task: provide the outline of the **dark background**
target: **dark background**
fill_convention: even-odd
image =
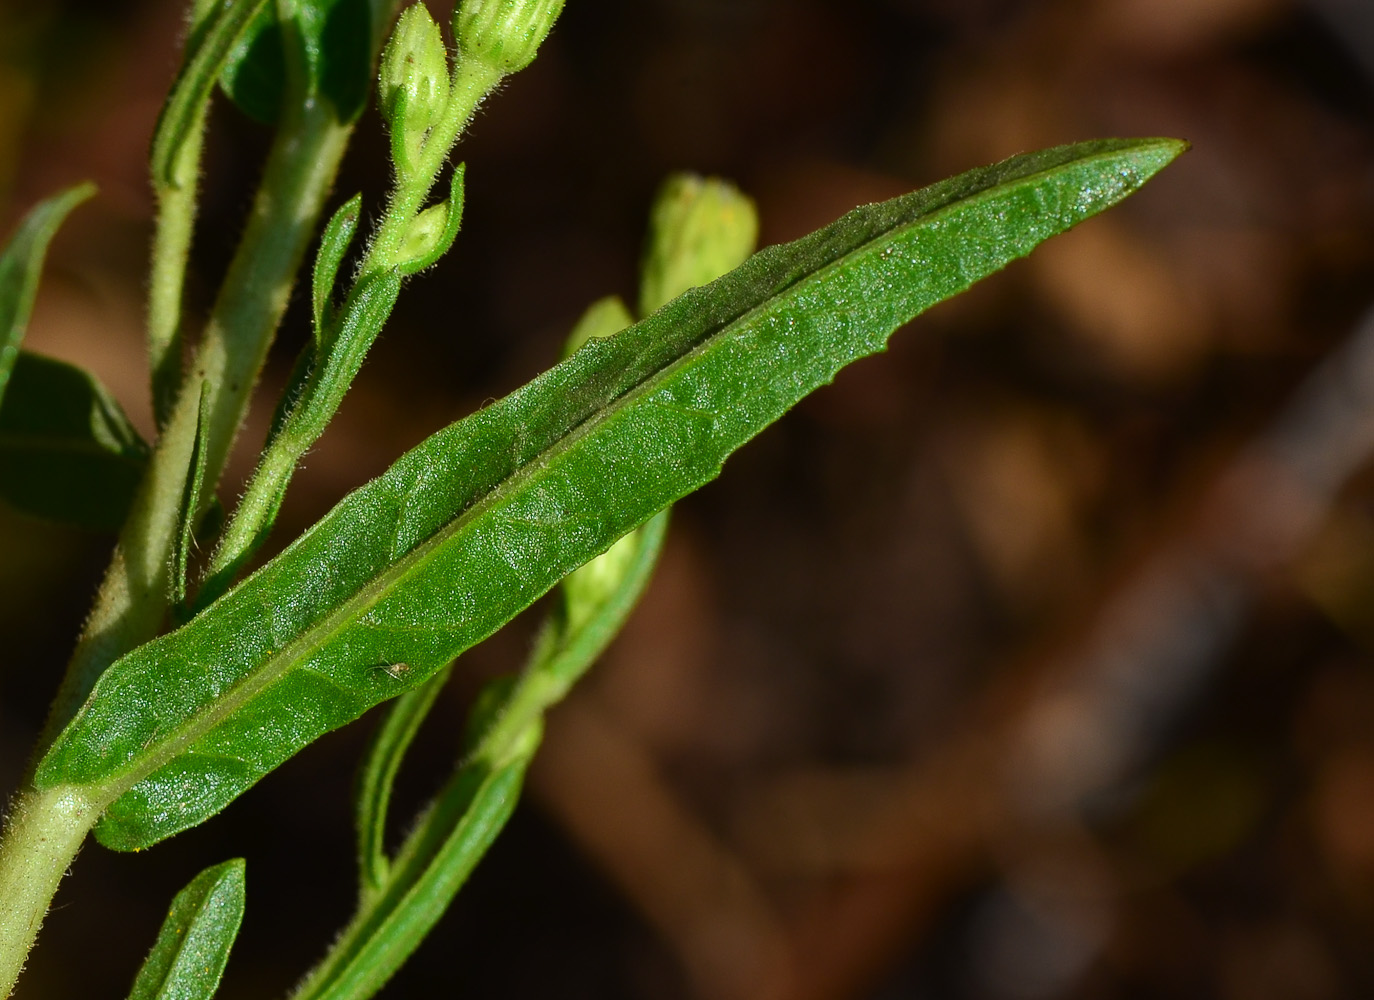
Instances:
[[[572,0],[539,59],[484,108],[456,155],[469,163],[465,230],[444,264],[413,281],[338,418],[294,482],[279,534],[288,538],[422,437],[548,367],[584,305],[611,291],[631,297],[646,208],[664,173],[681,167],[730,176],[758,200],[765,244],[795,238],[851,208],[1029,148],[1106,135],[1181,135],[1195,149],[1139,195],[897,333],[888,354],[858,363],[733,458],[720,479],[679,505],[661,569],[634,622],[580,691],[554,714],[525,804],[444,921],[384,995],[576,998],[1190,998],[1323,1000],[1374,994],[1374,475],[1374,327],[1361,319],[1374,297],[1374,6],[1355,0]],[[182,31],[177,2],[0,3],[0,210],[7,228],[38,197],[87,176],[102,187],[55,243],[28,345],[93,367],[146,430],[149,422],[140,324],[151,210],[144,154]],[[123,996],[174,892],[202,867],[234,855],[248,858],[249,912],[221,996],[280,996],[322,951],[352,907],[350,777],[371,719],[306,750],[213,821],[139,856],[86,847],[61,891],[20,989],[20,998]],[[109,540],[0,513],[0,785],[11,790],[111,546]],[[224,106],[214,117],[190,302],[203,310],[228,259],[268,136]],[[452,764],[465,707],[481,680],[520,664],[538,608],[465,658],[403,778],[399,816],[416,809]],[[388,180],[381,126],[366,115],[331,205],[360,188],[375,218]],[[222,496],[234,497],[306,323],[296,302]]]

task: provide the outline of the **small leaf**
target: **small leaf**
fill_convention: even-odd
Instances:
[[[426,679],[660,509],[717,476],[725,458],[851,361],[882,349],[897,326],[1030,251],[1040,242],[1126,198],[1186,148],[1176,140],[1101,140],[1013,158],[884,203],[862,207],[805,239],[762,251],[718,282],[691,291],[615,337],[595,341],[519,390],[429,438],[371,483],[355,491],[291,546],[183,627],[130,653],[110,667],[37,768],[37,788],[74,784],[110,806],[96,831],[101,842],[120,849],[144,847],[206,818],[313,739]],[[401,681],[373,670],[378,663],[408,663]]]
[[[541,728],[530,726],[506,759],[494,765],[482,759],[459,767],[410,835],[390,868],[386,883],[363,901],[358,914],[331,950],[329,958],[306,979],[291,1000],[361,1000],[376,993],[417,947],[445,910],[509,819],[517,803],[524,775],[539,743]]]
[[[374,63],[381,39],[375,27],[380,16],[389,19],[399,5],[398,0],[296,0],[303,34],[307,48],[307,60],[319,93],[334,104],[341,122],[353,122],[366,107],[374,75]]]
[[[206,473],[209,417],[209,384],[202,381],[195,438],[188,465],[179,514],[179,530],[173,554],[172,588],[171,603],[174,607],[182,607],[185,603],[190,554],[194,546],[196,534],[195,530],[201,508],[201,495]]]
[[[425,210],[416,217],[402,244],[401,253],[406,259],[398,268],[402,275],[413,274],[434,264],[451,248],[461,227],[465,193],[465,164],[460,164],[452,171],[449,196],[446,201]]]
[[[19,510],[35,516],[98,530],[115,531],[122,524],[144,470],[149,450],[109,392],[90,373],[64,362],[21,351],[5,399],[0,405],[0,496]]]
[[[203,871],[175,897],[154,946],[137,975],[128,1000],[209,1000],[216,992],[242,920],[245,902],[244,860],[234,859]]]
[[[357,286],[345,306],[337,334],[327,341],[302,396],[283,425],[282,433],[299,433],[307,427],[315,437],[322,432],[360,369],[368,351],[387,321],[399,295],[401,278],[395,270],[372,274]]]
[[[94,195],[95,186],[83,183],[39,203],[25,217],[0,256],[0,403],[4,399],[11,374],[19,355],[19,350],[32,310],[46,252],[54,235],[72,209]]]
[[[313,324],[315,346],[317,350],[323,340],[326,327],[334,318],[333,297],[338,271],[355,234],[360,215],[361,195],[359,193],[338,209],[331,218],[323,233],[313,272],[312,285]]]
[[[191,37],[181,69],[163,107],[155,130],[150,159],[155,184],[176,187],[182,183],[175,169],[180,149],[186,141],[196,134],[216,81],[228,62],[231,54],[264,6],[267,0],[227,0],[206,17]]]
[[[361,882],[365,891],[375,891],[385,883],[390,864],[385,851],[385,836],[390,798],[395,778],[405,754],[451,674],[451,667],[442,670],[423,685],[402,695],[393,702],[369,744],[359,776],[355,804]]]
[[[304,49],[303,60],[308,75],[307,88],[311,94],[321,94],[335,106],[340,122],[353,122],[366,106],[373,75],[373,66],[383,33],[399,5],[399,0],[295,0],[297,26]],[[245,114],[265,124],[274,124],[279,116],[286,91],[287,72],[283,35],[274,5],[270,5],[255,19],[232,53],[219,80],[224,91]]]

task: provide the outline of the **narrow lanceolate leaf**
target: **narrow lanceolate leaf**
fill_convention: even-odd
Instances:
[[[118,848],[140,848],[205,819],[311,740],[421,682],[655,512],[715,477],[726,457],[852,360],[879,351],[895,328],[1068,228],[1128,196],[1183,151],[1177,140],[1103,140],[1021,156],[852,213],[808,238],[763,251],[717,282],[695,289],[615,337],[591,341],[572,357],[509,396],[436,434],[400,459],[386,474],[351,494],[285,551],[179,630],[135,650],[110,668],[37,769],[39,788],[71,783],[111,805],[96,831],[103,843]],[[400,677],[384,667],[407,663]]]
[[[217,989],[243,917],[245,898],[244,861],[235,859],[203,871],[175,897],[153,948],[139,971],[128,1000],[209,1000]]]
[[[294,1000],[362,1000],[373,995],[404,963],[445,911],[509,818],[517,801],[522,777],[538,745],[544,711],[562,698],[617,634],[647,586],[661,550],[667,523],[666,510],[617,542],[607,553],[570,575],[563,605],[545,628],[520,679],[504,678],[488,686],[472,712],[464,760],[431,806],[419,818],[393,863],[376,846],[381,832],[362,822],[364,878],[358,913],[323,962],[308,978]],[[381,771],[396,761],[434,699],[427,685],[403,695],[379,732],[365,769],[359,821],[370,816],[374,824],[385,810],[368,807],[369,776]]]
[[[50,242],[70,211],[96,193],[93,185],[83,184],[69,189],[39,203],[27,215],[0,256],[0,403],[4,398],[11,373],[18,359],[21,342],[31,314],[45,256]]]
[[[145,466],[149,450],[114,398],[91,374],[70,364],[21,350],[0,409],[0,498],[19,510],[38,517],[98,530],[114,531],[122,524]]]
[[[189,460],[179,513],[179,529],[173,552],[172,586],[171,603],[180,608],[185,603],[187,580],[198,518],[202,507],[202,490],[206,476],[209,396],[208,383],[202,381],[196,431],[192,452]]]
[[[375,994],[405,961],[437,921],[509,819],[517,803],[525,772],[538,746],[543,729],[537,723],[526,729],[501,762],[479,759],[459,768],[407,838],[384,883],[367,895],[356,917],[332,948],[327,959],[308,976],[291,1000],[362,1000]]]
[[[649,581],[663,543],[669,512],[667,508],[563,579],[558,597],[520,676],[499,678],[484,689],[470,716],[459,769],[435,804],[422,814],[400,855],[405,861],[394,868],[382,846],[390,788],[403,755],[452,669],[447,667],[424,685],[397,698],[374,738],[362,770],[357,804],[361,887],[358,913],[294,1000],[367,1000],[401,965],[439,919],[510,813],[508,808],[484,827],[483,838],[461,835],[473,815],[484,816],[483,783],[508,764],[541,728],[544,714],[596,660],[623,625]],[[670,179],[656,203],[642,278],[642,299],[656,309],[689,288],[709,282],[742,263],[752,250],[758,226],[752,205],[728,184],[684,175]],[[565,342],[564,359],[593,339],[612,337],[634,321],[621,299],[611,296],[590,305]],[[472,786],[479,794],[460,793],[466,812],[448,807],[455,794]]]
[[[228,62],[232,52],[267,0],[231,0],[219,6],[194,31],[182,67],[163,107],[154,136],[150,159],[155,184],[177,186],[181,181],[175,168],[182,145],[199,134],[202,116],[217,79]]]
[[[386,882],[390,863],[385,850],[385,838],[390,799],[395,778],[406,753],[448,679],[452,667],[442,670],[423,685],[405,693],[394,701],[369,744],[359,775],[355,803],[360,875],[360,881],[365,891],[376,891]],[[408,670],[408,665],[396,664],[389,667],[392,672]]]
[[[317,349],[321,346],[327,324],[333,321],[335,311],[333,303],[337,274],[353,238],[360,217],[361,195],[359,193],[338,209],[328,223],[322,236],[312,275],[312,311],[314,342]]]

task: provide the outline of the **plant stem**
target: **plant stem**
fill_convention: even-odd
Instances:
[[[70,787],[59,786],[43,792],[26,791],[17,798],[8,817],[0,850],[0,997],[9,997],[60,881],[101,809]]]
[[[195,442],[200,384],[209,385],[206,483],[217,483],[288,298],[292,281],[317,222],[352,127],[340,124],[327,102],[312,99],[290,115],[279,128],[246,229],[210,317],[200,348],[153,454],[115,552],[56,699],[37,749],[40,754],[73,716],[104,669],[117,658],[156,635],[168,607],[170,566],[187,466]]]
[[[501,71],[478,60],[460,58],[455,66],[449,101],[443,118],[430,133],[412,179],[405,183],[398,182],[385,218],[360,269],[357,285],[366,277],[402,263],[400,249],[411,223],[430,191],[453,146],[486,96],[497,86],[502,78]]]
[[[155,183],[158,212],[151,257],[148,308],[148,342],[154,417],[159,430],[166,426],[181,378],[182,346],[181,328],[184,278],[196,215],[198,176],[205,120],[203,111],[192,134],[185,142],[176,160],[174,184]]]
[[[297,404],[268,447],[247,486],[206,572],[207,588],[214,594],[226,589],[232,577],[265,536],[300,457],[319,438],[364,358],[368,344],[343,344],[338,351],[327,345],[324,357],[314,359],[315,366]],[[350,303],[370,278],[404,264],[402,248],[408,229],[433,187],[453,145],[479,105],[501,80],[500,72],[478,60],[458,62],[445,116],[430,134],[417,167],[408,178],[399,178],[386,214],[365,257],[350,292]],[[374,337],[378,331],[374,329],[366,332]],[[308,406],[313,400],[324,405]],[[349,312],[347,304],[339,315]]]

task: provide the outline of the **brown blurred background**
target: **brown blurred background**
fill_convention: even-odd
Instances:
[[[587,683],[554,716],[525,804],[447,918],[384,995],[699,1000],[1019,1000],[1151,997],[1317,1000],[1374,995],[1374,297],[1374,4],[1363,0],[573,0],[540,58],[481,113],[458,155],[469,163],[466,228],[443,266],[413,281],[347,403],[292,488],[280,534],[300,529],[422,437],[547,367],[583,305],[611,291],[631,296],[646,206],[665,172],[684,167],[731,176],[759,200],[765,243],[793,239],[850,208],[1025,149],[1104,135],[1181,135],[1195,149],[1138,196],[898,333],[888,354],[858,363],[729,461],[720,479],[679,505],[661,569],[636,618]],[[153,120],[174,68],[183,4],[166,0],[0,2],[0,214],[7,229],[38,196],[90,176],[103,196],[77,213],[54,247],[28,345],[93,367],[145,429],[149,423],[140,322],[150,207],[144,160]],[[221,996],[279,996],[325,947],[352,907],[349,781],[370,719],[312,746],[211,823],[136,857],[87,846],[58,898],[20,997],[123,996],[172,894],[201,867],[238,854],[249,859],[249,912]],[[0,514],[0,785],[11,790],[110,547],[110,540]],[[230,254],[268,136],[223,106],[214,119],[190,301],[203,309]],[[539,608],[469,655],[402,780],[399,816],[417,808],[451,765],[463,711],[481,680],[519,665]],[[375,216],[387,179],[380,125],[366,116],[335,197],[361,189]],[[297,302],[265,381],[268,402],[306,328]],[[264,429],[257,414],[230,477],[242,476]]]

